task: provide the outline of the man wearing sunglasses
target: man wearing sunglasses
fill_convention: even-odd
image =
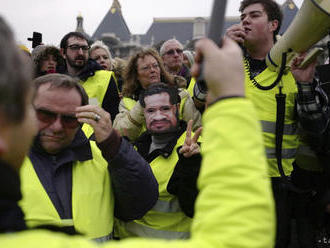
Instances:
[[[22,188],[23,198],[20,204],[25,214],[25,221],[29,227],[44,225],[53,225],[62,227],[69,232],[78,232],[98,241],[104,241],[112,238],[114,216],[125,221],[141,218],[154,204],[158,196],[158,185],[147,162],[136,152],[132,146],[113,129],[109,113],[98,106],[88,104],[88,97],[78,80],[64,74],[50,74],[35,79],[36,91],[33,104],[38,122],[39,131],[32,148],[21,169]],[[88,140],[81,128],[81,123],[86,123],[93,127],[95,137],[95,141]]]
[[[111,120],[113,121],[118,112],[118,108],[120,100],[119,95],[119,91],[117,85],[117,81],[113,72],[111,71],[106,71],[95,61],[89,58],[89,46],[87,38],[82,33],[76,32],[70,32],[63,37],[60,44],[61,53],[65,60],[66,64],[66,74],[77,77],[81,80],[80,82],[86,91],[90,99],[105,110],[110,113]]]
[[[193,98],[196,108],[201,111],[205,106],[198,101],[197,102],[193,92],[194,86],[196,81],[194,77],[192,77],[190,73],[190,69],[183,63],[184,59],[183,50],[183,46],[178,40],[174,39],[169,39],[163,43],[160,49],[160,54],[163,60],[166,70],[172,74],[183,77],[186,81],[186,88],[190,95]]]
[[[187,83],[187,89],[189,86],[192,78],[190,72],[189,68],[183,63],[183,47],[181,43],[177,40],[175,39],[170,39],[166,41],[165,41],[161,47],[160,50],[160,54],[163,60],[165,67],[167,71],[174,75],[181,76],[186,79]]]

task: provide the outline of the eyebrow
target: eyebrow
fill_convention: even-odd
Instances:
[[[264,12],[263,10],[254,10],[246,13],[242,13],[240,16],[241,18],[246,16],[247,15],[255,14],[256,13],[260,13],[260,14]]]

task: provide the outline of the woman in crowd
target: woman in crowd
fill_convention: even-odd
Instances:
[[[151,84],[159,82],[163,82],[174,87],[180,88],[180,92],[181,102],[179,111],[180,115],[180,118],[187,122],[191,119],[193,120],[193,130],[194,130],[201,126],[201,116],[199,112],[196,108],[188,92],[184,89],[186,85],[186,81],[181,77],[172,75],[167,72],[157,51],[152,48],[148,48],[140,51],[133,55],[129,60],[126,69],[124,73],[123,96],[119,106],[119,113],[114,121],[114,128],[120,131],[121,134],[126,136],[133,141],[145,130],[144,127],[145,122],[144,120],[143,109],[138,100],[141,92]]]
[[[57,47],[50,45],[40,45],[34,49],[32,53],[32,57],[34,64],[34,69],[35,77],[37,77],[50,73],[54,73],[63,71],[64,61],[63,57],[61,56],[60,51]]]
[[[104,70],[108,70],[111,71],[112,69],[112,57],[108,47],[101,41],[95,41],[91,46],[89,53],[90,54],[90,58],[94,60],[102,66]]]

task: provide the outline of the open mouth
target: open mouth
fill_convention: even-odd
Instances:
[[[247,27],[245,27],[244,30],[245,33],[247,33],[251,31],[251,29]]]

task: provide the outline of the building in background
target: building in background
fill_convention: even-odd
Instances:
[[[181,42],[185,47],[185,48],[192,49],[195,41],[207,34],[209,18],[207,17],[188,17],[166,18],[154,18],[153,22],[145,34],[132,34],[129,29],[122,14],[122,9],[119,0],[113,0],[111,7],[95,31],[91,38],[93,40],[101,40],[108,45],[111,51],[115,57],[127,57],[142,47],[147,47],[152,46],[159,48],[164,41],[173,38],[175,38]],[[282,9],[284,17],[280,33],[283,34],[290,24],[298,11],[297,7],[293,0],[286,0],[282,5]],[[225,22],[225,29],[234,24],[240,22],[239,16],[234,17],[226,17]],[[83,27],[83,19],[80,14],[77,18],[77,31],[85,33]]]

